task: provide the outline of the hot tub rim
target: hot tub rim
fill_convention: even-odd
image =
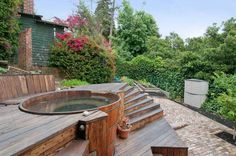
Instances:
[[[121,101],[121,97],[115,93],[113,92],[96,91],[90,90],[61,90],[59,91],[54,91],[43,93],[36,94],[26,98],[20,102],[18,106],[19,110],[23,112],[32,114],[37,115],[70,115],[82,113],[85,111],[100,111],[100,109],[98,108],[114,105],[116,103]],[[113,102],[103,106],[91,109],[85,109],[76,111],[58,112],[42,112],[32,111],[28,109],[27,109],[23,106],[25,102],[31,99],[36,97],[45,95],[50,94],[60,93],[61,92],[90,92],[91,94],[95,93],[96,94],[102,95],[107,94],[113,94],[111,95],[118,97],[116,98],[118,99]]]

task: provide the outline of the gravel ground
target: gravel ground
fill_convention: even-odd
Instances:
[[[165,117],[170,124],[176,131],[182,140],[188,145],[189,149],[189,156],[236,156],[236,146],[233,145],[215,136],[216,133],[223,131],[227,131],[232,133],[232,129],[229,128],[198,113],[179,104],[168,99],[156,97],[152,97],[156,102],[161,104],[161,106],[164,111]]]

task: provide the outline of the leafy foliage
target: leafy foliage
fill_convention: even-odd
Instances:
[[[119,11],[118,22],[118,27],[116,36],[114,39],[115,46],[117,47],[121,46],[123,48],[116,48],[117,50],[118,55],[119,55],[127,60],[129,60],[136,56],[144,53],[147,49],[146,43],[148,39],[148,37],[153,36],[159,36],[158,32],[158,28],[154,19],[152,16],[143,11],[139,11],[135,12],[127,0],[123,0],[122,2],[123,6]]]
[[[7,69],[0,67],[0,74],[6,73],[7,71]]]
[[[115,26],[112,15],[113,10],[112,8],[112,4],[111,0],[99,0],[97,3],[97,7],[95,11],[95,14],[98,25],[99,24],[98,28],[99,26],[100,31],[104,37],[108,38],[110,34],[110,26],[113,25],[113,27]]]
[[[0,1],[0,44],[0,61],[1,59],[5,60],[9,59],[16,50],[18,41],[18,34],[20,30],[17,18],[17,11],[18,7],[21,2],[21,0],[9,0],[11,1],[3,0],[5,1]]]
[[[210,87],[208,100],[204,103],[203,108],[208,111],[220,114],[228,118],[226,113],[225,110],[232,108],[232,111],[234,108],[232,107],[236,104],[232,104],[232,103],[236,97],[235,98],[236,86],[236,74],[232,75],[227,75],[223,73],[219,74],[216,74],[214,78],[214,80]]]
[[[152,84],[156,85],[161,88],[170,92],[171,94],[171,98],[178,98],[178,99],[182,96],[183,92],[183,81],[184,79],[182,75],[178,72],[176,68],[171,68],[166,66],[166,63],[162,58],[158,57],[154,59],[151,59],[142,55],[140,55],[129,61],[124,61],[122,62],[123,63],[117,64],[117,74],[120,76],[124,75],[132,79],[137,80],[144,80],[144,79]]]
[[[72,79],[68,80],[65,80],[61,81],[61,85],[66,87],[70,87],[79,86],[88,85],[89,83],[85,81],[83,81],[76,79]]]
[[[71,16],[66,20],[57,20],[62,22],[68,26],[68,31],[63,34],[57,34],[55,42],[52,48],[52,52],[50,61],[52,66],[60,68],[64,73],[67,78],[72,79],[77,79],[91,83],[98,83],[109,82],[113,79],[115,71],[114,56],[112,50],[110,46],[106,40],[96,29],[92,29],[94,25],[93,24],[91,19],[93,18],[89,13],[84,5],[81,5],[78,11],[79,15],[75,15]]]
[[[54,45],[52,49],[51,60],[51,65],[60,68],[65,74],[67,78],[73,79],[77,79],[91,83],[98,83],[109,82],[113,79],[115,67],[114,66],[114,62],[113,58],[112,53],[107,50],[102,48],[103,47],[98,46],[94,40],[90,38],[85,36],[86,37],[72,38],[64,40],[57,40]]]
[[[121,81],[124,82],[125,82],[129,85],[133,86],[135,81],[134,80],[129,78],[125,76],[123,76],[122,78],[121,76]]]

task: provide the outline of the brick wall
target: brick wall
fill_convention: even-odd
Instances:
[[[32,66],[32,29],[30,28],[28,28],[26,29],[19,34],[19,39],[18,56],[18,66],[23,69],[28,70],[30,70]]]
[[[30,14],[34,14],[34,0],[24,0],[23,5],[23,12],[26,13]]]

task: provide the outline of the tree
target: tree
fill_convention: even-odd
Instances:
[[[124,43],[122,43],[127,50],[131,55],[133,57],[145,53],[147,50],[146,42],[150,36],[155,36],[159,37],[158,28],[154,19],[152,16],[143,11],[134,12],[133,8],[132,8],[127,0],[123,0],[122,3],[122,7],[119,11],[118,22],[118,26],[116,38],[115,40],[118,41],[118,45],[122,42]],[[124,53],[122,52],[117,52],[120,53]]]
[[[213,23],[213,25],[207,28],[206,32],[204,36],[206,40],[207,46],[207,48],[217,48],[222,42],[223,44],[223,39],[221,34],[219,32],[221,28],[220,26],[219,26],[215,23]]]
[[[159,57],[157,56],[164,58],[164,59],[169,58],[170,58],[174,55],[171,52],[171,48],[169,44],[165,39],[159,38],[156,36],[152,36],[148,38],[147,43],[147,51],[146,55],[152,58]]]
[[[185,49],[184,42],[182,38],[176,33],[175,32],[171,32],[169,36],[166,37],[166,39],[169,43],[171,47],[174,51],[184,51]]]
[[[95,11],[95,14],[97,22],[99,26],[100,31],[104,36],[104,37],[108,38],[110,34],[110,27],[111,25],[114,26],[114,23],[112,15],[113,15],[113,11],[112,4],[111,0],[99,0],[97,3],[97,7]]]
[[[18,40],[18,34],[20,30],[18,22],[17,15],[18,6],[20,5],[21,1],[22,0],[13,0],[9,1],[3,0],[5,1],[0,1],[0,44],[0,59],[4,59],[5,60],[10,59],[10,58],[14,52],[16,52]]]
[[[191,38],[187,38],[186,41],[186,45],[185,47],[187,51],[190,51],[198,53],[202,53],[206,47],[206,43],[204,37],[195,37]]]

